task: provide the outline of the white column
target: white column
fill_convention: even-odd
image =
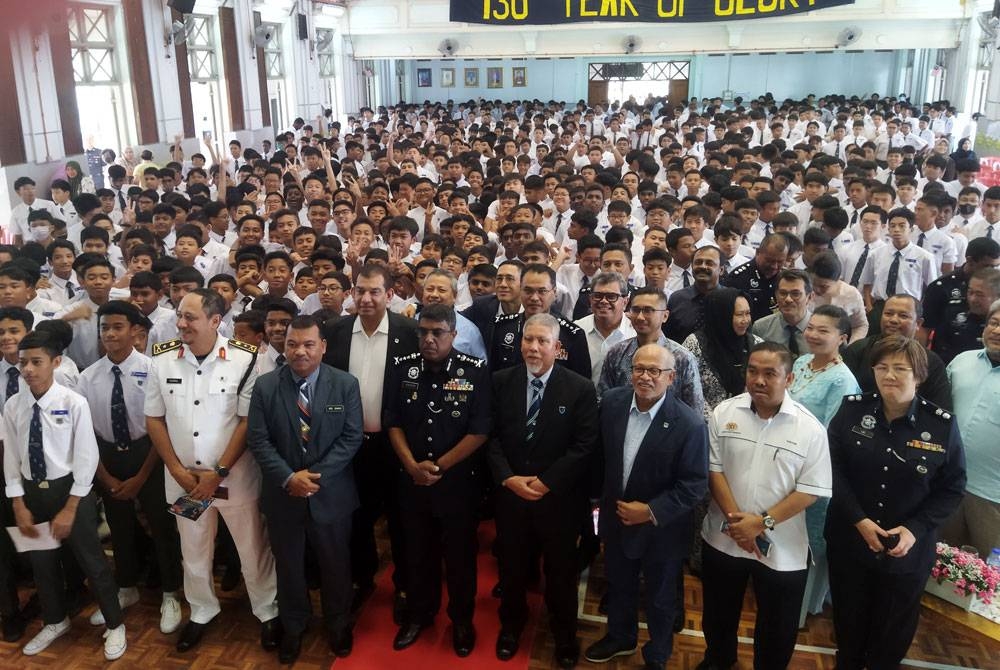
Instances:
[[[23,131],[27,162],[44,163],[64,157],[64,144],[55,83],[49,34],[45,32],[33,35],[28,28],[21,28],[12,35],[11,45],[15,78],[14,90],[7,91],[8,95],[17,95]],[[44,186],[39,190],[45,192]]]
[[[158,137],[162,141],[171,142],[175,134],[183,134],[183,118],[179,94],[179,83],[176,66],[176,53],[173,45],[164,46],[164,35],[172,23],[170,11],[160,0],[143,0],[142,9],[146,32],[145,40],[148,53],[154,105],[156,113]]]

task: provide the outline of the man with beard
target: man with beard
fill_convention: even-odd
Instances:
[[[739,289],[748,297],[751,307],[751,314],[754,321],[770,315],[777,307],[775,293],[778,275],[786,260],[788,253],[788,241],[780,234],[772,234],[764,238],[751,261],[740,266],[728,274],[723,281],[723,285]]]

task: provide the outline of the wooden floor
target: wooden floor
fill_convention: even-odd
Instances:
[[[220,594],[223,611],[211,625],[200,647],[184,655],[173,650],[177,634],[166,636],[159,632],[159,595],[144,590],[141,602],[126,611],[129,647],[126,656],[112,665],[117,669],[134,668],[144,670],[177,669],[246,669],[280,667],[275,654],[264,652],[258,644],[259,626],[251,613],[242,583],[235,591]],[[965,614],[941,601],[934,601],[934,610],[925,606],[917,636],[908,658],[936,665],[921,665],[939,670],[942,666],[994,670],[1000,667],[1000,643],[957,622]],[[90,603],[74,621],[72,630],[48,649],[32,659],[21,654],[20,648],[41,626],[33,621],[20,644],[0,644],[0,669],[38,668],[68,670],[107,667],[102,651],[102,627],[90,627],[86,616],[96,608]],[[674,654],[668,666],[669,670],[693,669],[701,659],[705,643],[700,636],[701,590],[697,579],[687,575],[685,593],[687,613],[686,631],[675,637]],[[599,616],[596,607],[605,587],[599,562],[587,582],[579,634],[583,648],[603,635],[604,624],[589,620]],[[305,638],[297,670],[328,669],[334,659],[316,625]],[[830,651],[834,648],[832,625],[828,612],[810,619],[798,639],[800,645]],[[546,670],[553,667],[553,646],[544,618],[532,652],[531,670]],[[790,666],[793,670],[834,669],[834,656],[813,649],[797,651]],[[630,658],[616,660],[602,667],[613,670],[642,667],[641,653]],[[748,597],[740,635],[752,637],[753,618],[752,603]],[[748,644],[740,644],[740,669],[752,668],[752,647]],[[580,667],[598,667],[581,660]],[[640,632],[640,642],[647,640],[644,630]],[[483,639],[478,643],[492,645],[494,641]],[[366,644],[364,639],[356,639],[356,645]]]

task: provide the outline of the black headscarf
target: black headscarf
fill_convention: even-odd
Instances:
[[[753,342],[749,329],[743,336],[738,336],[733,327],[733,317],[736,299],[743,295],[739,290],[727,287],[719,287],[707,294],[704,300],[704,312],[703,325],[695,334],[706,360],[730,396],[734,396],[744,392],[746,385],[745,377],[746,365]]]

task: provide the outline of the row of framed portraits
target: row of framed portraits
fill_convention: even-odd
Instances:
[[[487,88],[492,89],[504,88],[504,67],[487,67],[486,72]],[[480,88],[480,68],[476,67],[463,68],[463,79],[465,88]],[[456,68],[441,68],[439,85],[443,88],[456,87]],[[511,67],[511,82],[513,87],[525,87],[527,78],[525,67]],[[429,87],[433,85],[431,68],[417,68],[417,87]]]

